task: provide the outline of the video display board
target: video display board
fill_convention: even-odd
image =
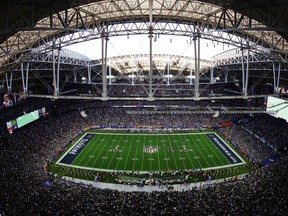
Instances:
[[[12,134],[14,130],[22,127],[38,119],[43,116],[45,117],[47,115],[46,108],[44,107],[39,109],[38,109],[20,116],[15,119],[9,120],[11,121],[6,122],[7,129],[10,134]]]
[[[20,128],[38,119],[39,119],[39,114],[38,110],[35,110],[35,111],[28,113],[17,118],[16,119],[18,128]]]
[[[287,122],[288,120],[288,100],[285,100],[280,98],[269,96],[267,101],[267,105],[266,112],[267,112],[271,115],[275,117],[285,119]]]

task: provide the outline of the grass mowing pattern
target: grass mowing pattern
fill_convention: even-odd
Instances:
[[[71,152],[75,155],[75,147],[77,150],[77,143],[83,141],[83,137],[64,154],[57,162],[57,164],[85,169],[108,171],[113,171],[117,170],[126,171],[138,171],[142,172],[153,171],[158,171],[214,169],[238,165],[246,162],[236,153],[215,133],[206,133],[191,133],[169,134],[127,134],[97,133],[91,140],[87,141],[87,144],[78,151],[73,160],[63,163]],[[238,160],[234,163],[229,162],[229,153],[221,152],[208,136],[210,134],[214,134],[216,138],[222,142],[229,151],[234,153]],[[88,135],[93,133],[89,131]]]

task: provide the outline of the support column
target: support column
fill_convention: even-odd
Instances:
[[[274,80],[273,85],[273,90],[275,94],[276,92],[276,69],[275,62],[273,62],[273,82]]]
[[[103,29],[102,38],[102,95],[103,99],[106,99],[107,95],[107,43],[108,39],[106,35],[104,30]]]
[[[192,62],[190,62],[190,71],[189,84],[192,85],[193,83],[193,78],[192,80],[193,73],[192,66]]]
[[[60,86],[59,82],[60,78],[60,55],[61,55],[60,53],[61,49],[59,48],[56,50],[58,51],[58,55],[57,68],[56,84],[56,90],[57,96],[59,95],[60,91],[59,92],[60,87],[58,86]]]
[[[10,73],[10,78],[8,78],[8,74],[6,73],[5,75],[7,88],[8,92],[11,92],[12,90],[12,84],[13,72]]]
[[[199,29],[198,31],[198,36],[197,34],[198,38],[198,51],[197,62],[198,60],[197,67],[197,83],[196,87],[197,85],[197,90],[196,97],[197,99],[200,95],[199,91],[200,75],[200,49],[201,51],[200,46],[201,48],[200,43],[200,39],[201,35],[199,33]]]
[[[149,33],[149,66],[150,64],[149,71],[149,92],[148,94],[149,98],[152,98],[153,94],[152,89],[152,85],[153,67],[153,61],[152,57],[153,51],[152,47],[153,41],[153,29],[152,22],[153,18],[152,14],[153,10],[153,0],[149,0]]]
[[[278,93],[280,78],[281,67],[281,63],[278,64],[278,71],[276,71],[276,66],[274,61],[273,64],[273,74],[274,86],[273,90],[274,88],[274,93],[278,94],[276,93]]]
[[[87,68],[88,84],[91,84],[91,68],[90,63],[88,63]]]
[[[246,72],[245,87],[245,91],[244,96],[247,96],[248,94],[248,89],[249,75],[249,62],[250,64],[249,58],[250,52],[250,48],[248,48],[247,51],[247,55],[246,68]]]
[[[109,65],[109,85],[112,85],[112,72],[111,65]]]
[[[195,96],[196,100],[199,99],[199,82],[200,64],[199,66],[200,62],[200,39],[199,35],[195,35],[194,40],[193,38],[194,42],[194,46],[195,60]],[[198,38],[198,44],[197,41],[197,36]]]
[[[277,92],[278,92],[280,80],[281,67],[281,63],[279,61],[278,70],[278,74],[277,87]]]
[[[73,73],[74,83],[78,82],[77,81],[77,71],[74,69],[73,68]]]
[[[210,84],[214,84],[214,67],[213,65],[210,69]]]
[[[244,50],[245,49],[241,48],[241,52],[242,62],[242,95],[246,94],[245,93],[245,71],[244,56]]]
[[[225,78],[224,82],[227,83],[228,83],[228,70],[225,70],[224,75],[224,80]]]
[[[170,61],[168,61],[167,66],[167,85],[170,85]]]
[[[57,94],[57,86],[56,88],[57,83],[56,76],[55,61],[55,51],[53,46],[52,51],[52,67],[53,79],[54,95],[55,97],[59,96]]]
[[[28,87],[29,71],[29,61],[26,65],[26,72],[24,75],[24,67],[22,62],[20,66],[21,67],[22,83],[23,94],[26,95],[28,92]]]
[[[135,83],[135,78],[134,69],[132,72],[132,78],[131,76],[132,81],[132,85],[136,84]]]
[[[28,89],[29,75],[29,63],[27,63],[26,76],[26,84],[25,82],[26,86],[26,93],[28,93]]]

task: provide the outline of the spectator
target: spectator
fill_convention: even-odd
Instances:
[[[48,104],[50,115],[15,131],[13,135],[14,143],[8,144],[0,143],[0,171],[1,175],[0,182],[0,212],[6,215],[150,215],[285,215],[288,211],[288,205],[286,196],[288,192],[287,182],[288,158],[287,152],[279,152],[279,159],[269,165],[261,167],[255,171],[239,181],[225,182],[208,186],[196,187],[186,191],[178,191],[172,188],[166,191],[158,192],[129,192],[96,188],[87,185],[65,181],[57,177],[47,175],[43,170],[43,166],[49,157],[78,133],[79,129],[94,125],[125,127],[129,125],[155,125],[162,126],[169,125],[176,131],[178,127],[197,128],[204,124],[214,125],[238,117],[231,114],[221,115],[217,118],[212,118],[208,115],[202,114],[181,114],[182,111],[191,111],[188,106],[176,114],[172,108],[164,107],[170,103],[155,102],[163,106],[162,110],[155,110],[139,108],[116,108],[121,102],[88,102],[84,103],[60,101],[50,102],[44,101]],[[244,126],[236,126],[231,129],[226,128],[222,132],[228,136],[232,129],[232,139],[239,131],[239,136],[235,137],[237,144],[244,146],[248,139],[243,138],[248,135],[247,129],[255,134],[263,136],[269,130],[269,135],[265,137],[266,143],[270,143],[272,146],[285,145],[285,138],[280,138],[275,131],[280,130],[282,135],[287,134],[287,124],[284,128],[282,123],[278,122],[269,128],[261,125],[276,119],[261,115],[255,117],[255,121]],[[258,141],[246,150],[250,152],[254,151],[261,155],[261,151],[255,149],[258,144]],[[87,112],[88,118],[81,117],[79,107]],[[255,129],[255,125],[259,125],[259,129]],[[262,159],[266,156],[259,155]],[[49,185],[44,183],[49,181]]]

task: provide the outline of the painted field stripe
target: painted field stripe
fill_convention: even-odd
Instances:
[[[226,165],[225,164],[221,159],[221,157],[220,159],[218,153],[222,154],[223,155],[225,160],[230,164],[230,162],[223,154],[218,148],[215,149],[219,151],[217,152],[214,151],[215,148],[212,148],[216,146],[211,146],[211,149],[214,153],[218,159],[222,164],[222,165]],[[207,143],[206,139],[204,139],[204,143],[205,141]],[[211,141],[210,138],[209,140]]]
[[[135,146],[136,144],[136,150],[134,156],[135,159],[137,157],[138,149],[139,145],[137,141],[137,144],[136,141],[133,145]],[[135,163],[139,162],[137,161],[139,160],[135,161],[137,160],[132,161],[134,162],[133,165],[133,170],[135,170]],[[134,140],[135,136],[133,136],[132,141],[133,144]]]
[[[125,168],[125,170],[128,162],[131,149],[132,145],[132,142],[130,142],[130,145],[128,153],[126,159]]]
[[[80,154],[92,139],[94,138],[95,134],[90,134],[86,133],[82,138],[78,140],[78,141],[70,150],[66,152],[65,156],[59,160],[59,163],[70,164],[74,163],[73,162]]]
[[[102,137],[100,136],[96,136],[89,142],[89,143],[86,149],[84,150],[90,150],[86,153],[89,153],[89,154],[94,156],[94,153],[95,155],[95,151],[97,151],[100,146],[99,143],[97,146],[98,140]],[[94,160],[94,157],[93,158],[93,159],[91,158],[89,158],[86,162],[84,166],[88,166],[86,165],[89,164],[89,161],[92,160]],[[86,157],[87,154],[85,154],[85,155],[82,159],[78,164],[82,164],[81,163],[84,157]],[[90,151],[92,147],[94,149],[93,153],[90,153]],[[95,137],[96,137],[96,138],[95,142],[93,142],[91,143],[92,140],[94,141]],[[95,147],[93,146],[96,145]],[[75,162],[76,164],[76,159]],[[81,155],[82,157],[82,154]]]
[[[107,144],[111,138],[113,136],[108,136],[107,140],[106,141],[107,133],[104,138],[105,140],[105,142],[103,144],[102,150],[101,150],[93,164],[93,168],[94,167],[96,162],[97,162],[99,158],[102,154],[102,153],[104,150]],[[102,160],[100,166],[99,166],[100,168],[104,160]],[[107,156],[107,153],[106,154]]]
[[[156,137],[156,141],[158,148],[158,153],[157,151],[158,159],[158,170],[161,171],[160,157],[160,152],[162,149],[162,147],[160,151],[160,148],[158,140],[159,136]]]
[[[173,135],[173,140],[177,140],[180,141],[180,144],[177,144],[178,148],[177,154],[178,152],[181,158],[183,158],[184,157],[182,153],[179,149],[180,149],[180,146],[182,151],[183,144],[184,145],[180,137],[182,136],[180,135]],[[186,169],[187,169],[184,161],[185,160],[181,160],[182,164],[185,170]],[[181,159],[177,160],[178,161]]]
[[[184,134],[185,139],[187,139],[187,135],[188,137],[188,138],[190,141],[188,144],[191,149],[192,149],[194,159],[196,156],[197,158],[197,156],[194,150],[195,145],[198,145],[194,142],[193,141],[192,134]],[[201,164],[198,157],[197,159],[196,157],[196,160],[198,164],[199,168],[201,168]],[[193,164],[193,162],[189,154],[189,158],[192,164]],[[196,166],[192,165],[193,169],[196,169]]]
[[[230,150],[231,151],[241,160],[241,164],[246,164],[246,163],[242,157],[228,144],[227,144],[225,140],[224,140],[218,135],[216,134],[218,133],[215,133],[222,142],[226,144],[226,145]]]
[[[142,165],[141,170],[143,170],[144,164],[144,159],[145,155],[144,154],[144,149],[142,152]],[[144,138],[144,144],[145,142],[145,136]]]
[[[112,162],[115,158],[114,157],[116,153],[114,150],[113,155],[114,156],[112,156],[108,165],[108,169],[109,168]],[[117,141],[118,141],[116,146],[120,146],[121,140],[123,136],[122,134],[119,140],[117,137]],[[119,160],[118,161],[119,163]]]
[[[127,167],[127,159],[126,161],[126,165],[124,166],[118,167],[118,162],[120,161],[117,161],[117,166],[110,166],[112,168],[108,170],[109,166],[103,166],[102,165],[105,161],[105,163],[110,165],[112,160],[111,158],[110,163],[106,160],[107,161],[102,160],[101,166],[99,166],[100,162],[99,160],[98,163],[98,168],[95,168],[95,164],[97,160],[96,161],[93,157],[89,158],[87,155],[91,154],[93,151],[93,155],[97,156],[98,159],[100,156],[105,154],[100,154],[104,151],[107,150],[106,156],[109,152],[107,149],[108,146],[109,140],[113,138],[114,139],[118,140],[118,145],[119,143],[120,137],[133,135],[132,140],[137,138],[138,137],[137,141],[143,135],[145,135],[142,139],[141,143],[145,146],[145,139],[150,139],[154,138],[154,142],[153,143],[149,142],[147,145],[152,145],[158,146],[158,151],[164,151],[164,152],[167,159],[167,149],[164,147],[169,145],[174,144],[174,148],[179,150],[179,147],[183,144],[182,138],[183,140],[185,136],[190,138],[189,146],[193,145],[191,144],[191,138],[192,140],[199,135],[215,134],[216,133],[211,132],[199,133],[176,133],[178,134],[180,138],[181,143],[180,141],[176,146],[176,143],[172,142],[172,141],[177,138],[173,138],[177,134],[137,134],[115,133],[112,134],[108,133],[96,133],[91,132],[83,134],[83,136],[70,148],[56,163],[56,164],[60,164],[69,167],[75,167],[90,170],[100,170],[98,171],[104,170],[110,172],[112,169],[112,171],[116,170],[121,171],[131,171],[131,169],[135,170],[135,167],[140,167],[135,165],[137,164],[142,165],[142,169],[138,170],[144,173],[148,172],[152,169],[152,165],[154,166],[153,169],[157,169],[158,166],[159,168],[160,169],[165,167],[161,167],[162,159],[164,155],[161,155],[161,159],[160,161],[160,156],[158,153],[158,160],[157,165],[151,163],[154,162],[150,160],[147,165],[149,166],[150,164],[150,170],[148,167],[143,170],[144,156],[144,151],[141,152],[142,158],[142,164],[141,163],[141,157],[139,157],[139,161],[133,161],[133,167]],[[84,147],[82,150],[74,160],[75,162],[76,158],[78,158],[77,162],[78,163],[74,165],[72,164],[67,164],[61,163],[61,160],[77,145],[86,134],[91,134],[95,136],[99,134],[103,135],[96,138],[98,139],[95,142],[95,138],[92,142],[88,142],[85,147],[85,152],[83,151]],[[200,164],[200,168],[203,170],[209,170],[227,167],[231,167],[242,164],[245,164],[245,162],[231,147],[216,134],[216,137],[218,137],[218,141],[221,140],[225,145],[228,148],[238,156],[240,161],[239,163],[229,164],[231,165],[217,166],[217,165],[213,159],[215,167],[206,167]],[[189,159],[192,167],[188,167],[188,164],[184,164],[184,167],[188,170],[194,170],[198,168],[199,167],[195,167],[195,164],[191,161],[195,161],[191,157],[193,153],[195,157],[195,151],[191,151],[193,152],[186,152],[187,156]],[[176,170],[180,168],[180,161],[176,160],[175,156],[176,157],[178,153],[176,154],[175,155],[172,151],[169,157],[173,160],[174,157],[174,160],[172,163],[174,162],[175,168],[173,167]],[[105,144],[107,147],[99,148],[95,148],[95,144],[97,145],[99,139],[104,136],[109,139],[105,139]],[[194,143],[192,150],[196,148],[197,148],[199,152],[199,157],[205,150],[207,153],[207,149],[203,148],[203,149],[198,146],[198,143]],[[137,151],[132,155],[136,155],[136,152],[137,152],[139,147],[138,142],[136,146],[130,143],[129,147],[127,146],[129,148],[128,152],[130,152],[133,145],[134,150]],[[161,136],[161,140],[168,139],[169,143],[166,144],[161,142],[159,145],[158,141],[160,138]],[[94,164],[93,162],[93,167],[85,167],[85,165],[89,164],[91,160],[95,160]],[[203,136],[201,136],[201,143],[205,142],[206,144],[208,141],[208,137],[203,141]],[[164,162],[165,161],[162,162],[167,164],[168,171],[169,170],[170,170],[168,161]],[[84,167],[82,162],[83,158],[86,158],[84,162],[86,162],[85,163]],[[179,152],[180,156],[183,155],[183,152]],[[78,164],[79,159],[81,160],[81,166],[79,162]],[[199,160],[198,158],[195,162],[197,161],[199,165]],[[81,159],[79,158],[77,157],[81,155]],[[223,160],[220,160],[222,164],[223,164]],[[211,163],[206,165],[211,166]],[[187,146],[187,145],[186,141],[184,144]],[[212,148],[213,153],[215,149]],[[124,154],[122,150],[121,155]],[[151,155],[147,156],[151,158]],[[204,156],[204,160],[207,162]],[[89,151],[86,152],[87,148]],[[217,158],[219,155],[216,154]],[[143,139],[144,137],[144,141],[143,143]],[[116,143],[112,143],[112,145],[114,144]],[[161,147],[160,149],[160,145],[161,143]],[[101,152],[99,152],[100,150],[101,148]],[[182,159],[182,163],[184,163],[183,161]],[[122,159],[125,160],[125,158]],[[126,157],[129,158],[131,157]],[[104,168],[99,168],[102,167]]]
[[[110,172],[122,172],[133,171],[131,170],[121,170],[111,169],[95,168],[79,166],[67,164],[61,164],[61,166],[69,167],[73,168],[77,168],[87,170],[97,171]],[[219,169],[221,168],[225,168],[234,167],[235,165],[236,164],[231,164],[229,165],[213,167],[201,168],[202,171],[211,170]],[[143,173],[148,173],[151,171],[146,170],[144,171],[139,171],[138,173],[142,174]],[[195,169],[188,169],[190,170],[186,170],[189,171],[195,171]]]
[[[231,151],[231,148],[228,147],[227,144],[214,133],[209,133],[211,134],[207,134],[207,136],[212,142],[222,153],[228,160],[231,164],[237,164],[243,162],[239,157],[234,151]]]
[[[167,152],[165,146],[166,144],[165,144],[161,142],[161,143],[163,146],[164,151],[165,155],[165,158],[169,158],[167,156]],[[167,170],[170,170],[168,160],[165,160],[167,165]],[[161,140],[164,140],[163,135],[161,135]],[[164,142],[166,143],[166,141]]]
[[[176,169],[177,171],[178,169],[178,167],[176,162],[174,153],[172,151],[173,159],[174,157],[174,162]],[[169,137],[168,135],[168,141],[171,149],[173,149],[171,145],[170,135]]]
[[[192,162],[192,161],[188,152],[186,152],[186,154],[188,158],[193,169],[195,168],[193,163]],[[179,137],[181,141],[181,143],[185,143],[183,144],[188,145],[188,143],[186,143],[186,142],[182,140],[182,136],[179,136]],[[185,169],[188,169],[186,167],[185,165]],[[192,149],[192,148],[191,147],[191,149]],[[193,153],[193,150],[192,151]]]
[[[196,142],[193,138],[192,141],[192,143],[193,141],[195,145],[201,155],[206,163],[206,168],[207,167],[210,167],[210,165],[206,159],[206,158],[203,154],[201,149],[198,147],[197,138],[198,135],[196,135]],[[203,163],[202,165],[200,161],[201,169],[204,167],[205,167],[204,165],[203,167]]]
[[[197,135],[197,139],[199,136],[199,140],[200,138],[202,143],[206,143],[207,144],[206,139],[205,141],[205,137]],[[208,160],[210,158],[207,159],[208,156],[209,154],[209,150],[208,152],[207,147],[204,146],[204,150],[207,154],[207,157],[204,158],[206,159]],[[217,164],[214,159],[213,157],[211,158],[214,164],[213,166],[217,166]],[[212,147],[210,144],[207,145],[210,150],[211,148],[212,150],[213,145]],[[208,165],[211,166],[211,164]],[[222,164],[222,161],[221,162]],[[229,161],[228,162],[229,164]]]
[[[79,165],[82,164],[83,159],[85,163],[84,165],[85,167],[87,163],[87,161],[85,162],[86,158],[87,159],[87,155],[91,154],[90,150],[93,145],[94,142],[93,141],[92,143],[93,139],[91,139],[88,144],[86,148],[80,153],[78,158],[74,160],[72,164],[75,163],[75,165]],[[78,159],[79,157],[80,161],[78,163]]]

